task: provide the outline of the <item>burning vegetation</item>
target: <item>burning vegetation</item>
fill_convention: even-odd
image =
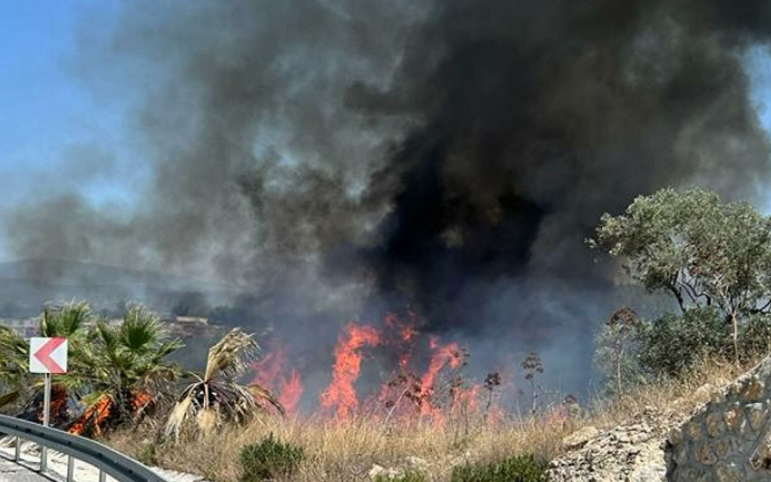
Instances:
[[[256,373],[253,381],[274,392],[289,414],[320,415],[327,419],[344,421],[366,416],[387,422],[397,419],[421,419],[428,423],[444,424],[447,418],[462,415],[481,415],[492,424],[500,419],[503,412],[515,410],[522,414],[528,412],[518,407],[522,392],[514,383],[514,377],[495,371],[489,372],[481,382],[465,372],[471,354],[456,342],[442,343],[438,336],[420,334],[415,314],[411,313],[403,319],[391,313],[378,327],[351,322],[344,326],[335,346],[329,383],[317,395],[306,390],[301,376],[302,370],[286,359],[286,349],[274,339],[266,353],[253,366]],[[541,364],[539,370],[529,370],[522,379],[530,382],[534,401],[542,390],[534,378],[544,371]],[[548,410],[561,411],[559,404],[551,403]],[[536,413],[535,403],[529,411]]]
[[[205,277],[234,287],[228,319],[245,327],[228,333],[209,350],[203,373],[187,373],[167,358],[182,345],[166,336],[159,318],[140,307],[131,307],[117,326],[100,319],[84,303],[43,311],[40,334],[69,338],[73,373],[57,378],[56,417],[63,417],[72,398],[82,407],[69,429],[77,433],[101,435],[166,400],[165,436],[218,437],[219,428],[283,414],[344,428],[363,418],[383,423],[376,444],[393,425],[423,425],[444,434],[460,426],[453,441],[463,446],[470,418],[481,420],[479,432],[515,417],[564,428],[580,409],[578,398],[564,393],[585,389],[592,376],[592,332],[621,296],[616,267],[604,254],[633,260],[628,273],[642,288],[674,293],[683,316],[650,323],[614,319],[605,338],[619,396],[641,371],[675,376],[690,368],[706,344],[695,336],[723,331],[699,329],[694,320],[707,320],[718,329],[730,318],[731,348],[711,343],[743,363],[741,340],[751,326],[758,342],[767,342],[769,305],[768,226],[741,206],[723,210],[717,194],[700,194],[685,204],[672,192],[636,206],[646,215],[603,219],[595,244],[603,253],[588,256],[585,244],[602,213],[620,213],[633,198],[670,186],[699,184],[732,198],[763,199],[771,165],[771,144],[753,99],[752,63],[767,59],[771,36],[769,0],[405,0],[189,1],[183,6],[139,0],[85,21],[81,67],[86,83],[134,117],[124,123],[132,156],[96,154],[104,168],[42,193],[37,182],[31,195],[7,209],[4,244],[14,257],[77,259]],[[24,360],[26,341],[0,328],[1,403],[18,406],[35,394]],[[122,173],[125,161],[143,182],[128,203],[95,202],[83,185],[103,185],[103,173]],[[261,358],[251,332],[273,328]],[[542,378],[558,372],[566,392],[553,394]],[[668,336],[665,327],[691,328],[692,337]],[[681,207],[672,216],[661,216],[660,204]],[[663,222],[653,243],[647,221]],[[679,255],[658,259],[655,250]]]
[[[503,364],[496,354],[537,350],[554,372],[569,373],[577,388],[591,378],[592,326],[613,309],[614,271],[609,263],[595,263],[582,242],[603,212],[619,212],[634,197],[666,186],[700,184],[735,198],[761,199],[761,182],[771,171],[769,143],[752,96],[752,67],[771,42],[771,18],[766,0],[549,0],[298,1],[289,3],[270,0],[196,1],[162,7],[140,0],[84,18],[79,72],[101,102],[129,115],[122,136],[129,148],[96,138],[72,164],[86,157],[105,169],[83,170],[84,180],[42,193],[37,188],[6,212],[5,243],[11,257],[76,259],[212,279],[243,289],[238,315],[245,328],[257,332],[271,322],[281,338],[294,340],[286,356],[304,356],[308,365],[324,366],[336,346],[340,321],[354,319],[380,320],[388,311],[414,309],[425,318],[420,332],[459,342],[487,365]],[[80,187],[104,184],[104,173],[133,172],[144,181],[131,188],[132,202],[96,203]],[[67,281],[67,274],[53,272],[44,276],[46,282]]]

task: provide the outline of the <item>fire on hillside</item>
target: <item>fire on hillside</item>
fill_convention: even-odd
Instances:
[[[418,418],[440,425],[457,416],[481,416],[490,423],[495,423],[513,411],[519,415],[532,410],[528,399],[526,408],[520,407],[521,397],[539,397],[541,388],[535,384],[520,387],[509,373],[500,370],[488,372],[481,380],[465,371],[471,354],[456,342],[445,342],[435,335],[424,335],[418,330],[416,316],[411,313],[405,318],[390,314],[378,325],[349,322],[343,327],[334,350],[334,362],[328,375],[329,383],[317,393],[306,391],[301,369],[290,361],[287,346],[273,339],[253,367],[255,374],[252,381],[271,390],[291,415],[307,414],[305,408],[327,419],[342,421],[362,416],[380,418],[386,421],[404,418]],[[542,409],[550,417],[567,417],[570,409],[550,398],[552,402]],[[576,400],[572,394],[564,399]]]

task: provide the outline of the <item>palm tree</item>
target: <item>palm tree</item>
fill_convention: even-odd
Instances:
[[[0,326],[0,386],[2,390],[0,397],[0,408],[9,406],[28,395],[27,391],[28,367],[26,366],[28,353],[28,343],[16,332],[5,326]]]
[[[69,365],[69,374],[55,376],[55,381],[70,390],[77,390],[83,387],[83,378],[76,374],[87,372],[80,356],[83,348],[89,345],[90,341],[86,325],[93,317],[90,306],[84,301],[75,300],[62,306],[46,305],[40,318],[38,333],[43,337],[63,337],[68,339]],[[0,327],[0,383],[4,386],[5,392],[0,398],[0,408],[21,401],[26,401],[34,398],[40,391],[44,381],[38,377],[31,377],[29,373],[29,341],[16,332],[7,327]]]
[[[178,438],[181,429],[187,420],[194,417],[196,421],[195,427],[204,435],[209,433],[220,421],[243,422],[267,410],[267,404],[271,405],[284,416],[284,409],[280,402],[267,390],[258,384],[244,385],[238,383],[239,377],[245,373],[259,347],[253,337],[235,328],[209,349],[206,368],[203,374],[192,373],[188,374],[197,380],[186,387],[181,393],[167,421],[165,435]]]
[[[168,391],[169,384],[182,375],[179,366],[167,360],[167,357],[183,346],[180,341],[167,339],[158,316],[137,303],[128,307],[121,324],[111,325],[102,320],[97,321],[94,335],[88,348],[82,351],[82,361],[91,368],[83,380],[88,387],[88,393],[82,398],[88,410],[70,429],[78,434],[91,429],[100,432],[105,421],[114,425],[133,419],[144,413],[147,407]]]
[[[183,345],[178,340],[167,340],[158,316],[137,304],[128,306],[121,324],[111,325],[93,315],[88,303],[80,301],[74,301],[59,307],[46,306],[40,320],[40,337],[67,337],[69,348],[68,373],[54,376],[54,393],[67,399],[71,397],[83,403],[86,412],[70,428],[77,433],[93,431],[100,432],[106,422],[116,425],[142,414],[151,403],[168,391],[168,384],[182,374],[177,365],[165,359]],[[28,376],[29,342],[12,330],[0,326],[0,381],[8,390],[0,399],[0,407],[20,401],[35,400],[44,381]],[[58,405],[66,407],[66,401]]]

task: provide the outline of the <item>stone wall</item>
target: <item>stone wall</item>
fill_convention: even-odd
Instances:
[[[671,482],[697,482],[702,481],[739,482],[766,481],[771,480],[771,425],[769,421],[769,410],[771,406],[771,358],[766,358],[761,364],[714,395],[711,400],[679,427],[672,430],[664,444],[667,463],[667,480]]]

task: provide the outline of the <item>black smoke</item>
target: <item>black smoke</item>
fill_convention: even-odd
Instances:
[[[403,291],[436,314],[433,322],[479,326],[464,296],[469,285],[498,282],[506,278],[556,279],[580,289],[602,283],[581,243],[603,211],[618,212],[635,196],[666,186],[701,182],[734,197],[751,197],[768,174],[769,146],[752,105],[742,57],[748,47],[766,43],[771,29],[771,7],[763,2],[631,1],[455,1],[438,3],[410,41],[393,85],[385,91],[360,85],[351,92],[365,110],[378,97],[373,110],[389,116],[396,106],[419,119],[419,126],[408,132],[376,179],[390,182],[391,210],[381,225],[382,242],[373,250],[372,258],[381,287],[388,291]]]
[[[419,1],[252,0],[219,2],[131,2],[116,13],[92,13],[83,21],[82,48],[73,66],[101,103],[128,111],[126,139],[149,179],[136,187],[136,202],[129,206],[95,206],[73,188],[36,192],[35,201],[12,211],[5,235],[18,257],[54,256],[198,274],[231,282],[254,293],[264,316],[286,326],[301,328],[390,309],[414,308],[427,320],[425,329],[463,335],[486,347],[502,332],[518,337],[517,343],[586,351],[587,343],[571,341],[609,313],[610,268],[595,262],[582,243],[604,211],[618,212],[636,196],[667,186],[700,184],[735,198],[758,199],[769,175],[769,144],[751,100],[745,61],[751,49],[767,47],[771,30],[771,5],[761,0],[431,0]]]

